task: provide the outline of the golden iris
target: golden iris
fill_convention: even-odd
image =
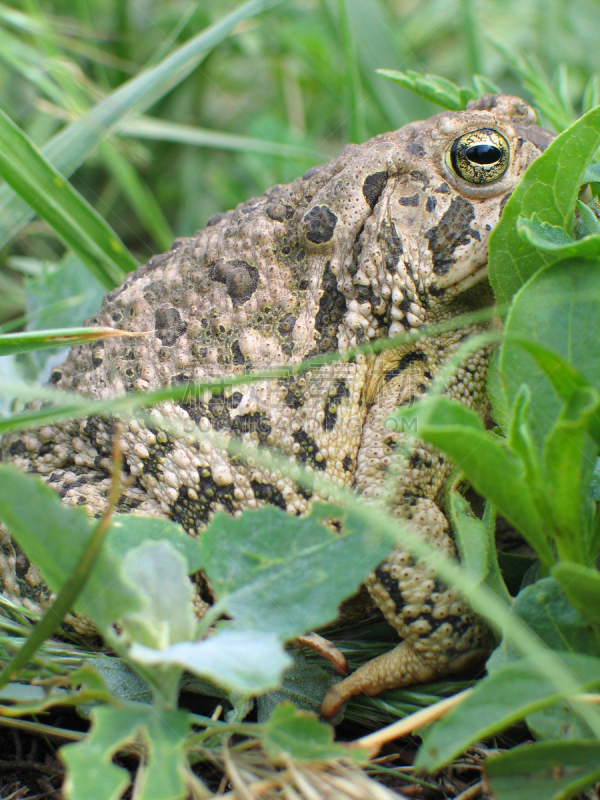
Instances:
[[[480,129],[462,135],[454,141],[449,151],[450,163],[455,173],[467,182],[480,185],[490,184],[502,177],[508,167],[509,159],[509,146],[505,138],[499,133],[492,129]]]

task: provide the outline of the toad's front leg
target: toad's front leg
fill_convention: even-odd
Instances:
[[[393,650],[365,664],[354,673],[330,689],[322,704],[322,714],[327,718],[335,717],[343,702],[357,694],[375,695],[386,689],[431,681],[481,662],[489,655],[493,642],[492,635],[485,624],[471,609],[457,589],[445,586],[424,559],[416,559],[403,546],[397,546],[385,561],[372,572],[366,582],[367,588],[388,621],[398,632],[403,641]],[[413,401],[425,391],[431,378],[426,367],[427,360],[424,355],[413,359],[408,374],[387,380],[377,377],[378,391],[365,423],[358,459],[355,488],[365,499],[383,504],[392,515],[405,522],[431,545],[449,557],[456,557],[456,550],[448,520],[435,501],[439,499],[451,468],[444,456],[432,448],[400,431],[394,432],[385,427],[384,420],[398,405],[406,410],[407,430],[412,430],[409,417]]]

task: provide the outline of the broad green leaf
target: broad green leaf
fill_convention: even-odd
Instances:
[[[97,523],[90,519],[83,509],[66,507],[57,494],[38,478],[26,475],[9,465],[0,465],[0,518],[29,559],[39,568],[51,591],[58,592],[76,567]],[[95,566],[73,609],[94,621],[100,630],[108,628],[125,611],[139,606],[139,597],[134,587],[122,574],[117,558],[105,547],[99,553]]]
[[[545,708],[529,713],[525,719],[527,726],[535,739],[539,741],[595,738],[592,730],[581,717],[574,712],[564,700]]]
[[[530,800],[565,800],[581,793],[600,779],[600,742],[587,739],[580,740],[547,742],[522,745],[499,755],[487,758],[484,767],[486,778],[495,797],[499,800],[521,800],[526,797]]]
[[[82,343],[117,337],[132,337],[131,332],[110,328],[83,327],[79,328],[34,331],[4,334],[0,336],[0,357],[8,355],[58,347],[71,346]]]
[[[527,658],[506,665],[480,681],[469,696],[442,719],[427,729],[423,736],[423,743],[415,762],[415,768],[423,768],[431,772],[449,763],[470,745],[487,738],[525,717],[528,713],[553,704],[561,697],[554,682],[541,676],[537,668],[535,659]],[[565,653],[560,655],[564,665],[581,683],[582,691],[600,686],[600,659],[580,654]]]
[[[200,642],[181,642],[161,650],[134,643],[128,652],[132,660],[147,667],[178,667],[210,680],[218,686],[245,694],[256,694],[278,687],[282,672],[291,665],[291,658],[284,651],[276,634],[257,631],[230,631],[230,626],[223,625],[217,633]]]
[[[600,337],[594,334],[600,327],[600,261],[572,259],[550,265],[534,276],[517,294],[506,322],[506,337],[501,350],[500,368],[508,398],[511,404],[523,383],[529,387],[531,396],[530,419],[532,433],[541,451],[546,436],[562,412],[563,402],[553,389],[554,384],[562,396],[570,396],[577,385],[588,384],[600,391]],[[523,352],[524,347],[530,349],[535,346],[551,351],[569,366],[560,370],[558,361],[536,349],[536,356]],[[553,371],[555,367],[559,368],[551,376],[551,382],[544,373]],[[546,362],[543,367],[536,363],[537,357]],[[562,383],[566,390],[559,389]]]
[[[198,66],[208,53],[228,37],[234,28],[242,22],[279,5],[286,0],[250,0],[229,13],[224,14],[210,27],[193,37],[155,66],[136,76],[107,96],[75,122],[69,125],[42,148],[42,153],[54,167],[59,167],[62,175],[67,177],[87,158],[92,154],[102,140],[117,129],[119,124],[148,109],[182,81]],[[0,247],[4,246],[34,216],[34,212],[10,187],[1,187],[0,192]]]
[[[451,490],[448,496],[447,505],[462,566],[467,569],[483,583],[487,584],[506,604],[510,606],[511,600],[501,575],[496,553],[495,543],[485,523],[474,515],[468,501],[457,491]]]
[[[593,234],[577,240],[569,236],[563,227],[556,226],[541,222],[537,214],[533,214],[530,219],[520,216],[517,220],[517,231],[522,238],[538,249],[554,257],[554,260],[562,260],[568,258],[598,258],[600,254],[600,234]]]
[[[487,375],[487,391],[491,401],[492,407],[491,412],[494,420],[506,436],[508,430],[510,419],[510,407],[507,400],[500,373],[499,366],[499,350],[495,349],[490,360]]]
[[[480,494],[492,501],[500,513],[519,530],[547,564],[551,564],[554,560],[543,521],[530,495],[526,490],[524,464],[515,454],[511,453],[503,441],[486,432],[480,419],[475,413],[458,403],[445,398],[432,396],[418,404],[414,411],[419,436],[448,454],[458,469],[462,471]]]
[[[594,163],[587,167],[585,171],[583,176],[582,183],[600,182],[600,163]]]
[[[576,235],[578,239],[600,234],[600,221],[590,206],[578,199],[577,204],[578,214],[576,220]]]
[[[4,112],[0,111],[0,176],[30,205],[32,209],[50,225],[67,245],[79,256],[90,272],[108,288],[112,288],[122,282],[125,275],[137,267],[137,263],[114,232],[84,198],[79,195],[33,143]]]
[[[326,761],[338,758],[351,758],[356,761],[366,761],[368,755],[366,751],[354,750],[343,744],[334,742],[334,731],[331,726],[319,721],[316,715],[309,712],[299,710],[290,702],[284,702],[275,708],[268,721],[263,725],[262,742],[265,749],[272,757],[279,758],[283,754],[287,754],[297,761],[309,762],[314,761]]]
[[[552,650],[593,655],[600,658],[600,643],[593,627],[583,615],[568,602],[555,578],[544,578],[523,589],[515,599],[513,605],[513,611],[544,644]],[[519,655],[515,648],[504,641],[487,662],[488,672],[493,672],[508,662],[517,659]]]
[[[544,470],[546,481],[546,495],[556,530],[555,538],[559,558],[575,560],[579,563],[586,563],[598,554],[588,552],[587,544],[589,540],[593,517],[593,502],[586,496],[596,462],[598,446],[586,435],[591,421],[600,412],[600,396],[598,391],[590,387],[576,390],[566,404],[545,442],[544,453]]]
[[[577,609],[586,617],[600,621],[600,573],[596,569],[565,561],[561,561],[552,568],[552,576],[562,588],[572,606]]]
[[[162,649],[179,642],[191,640],[195,635],[196,623],[193,607],[194,588],[187,575],[188,569],[187,560],[167,541],[147,541],[128,551],[122,561],[123,570],[144,598],[144,604],[141,608],[125,612],[119,616],[119,624],[126,639],[154,648]]]
[[[562,227],[568,231],[572,230],[573,212],[584,171],[600,143],[600,107],[589,112],[553,141],[543,154],[531,164],[504,208],[500,221],[490,235],[488,272],[499,307],[509,303],[513,296],[541,267],[555,260],[555,256],[539,250],[530,243],[520,238],[515,231],[516,222],[519,216],[529,218],[536,212],[541,222]]]
[[[197,572],[202,566],[199,542],[185,532],[181,525],[170,520],[153,517],[147,517],[130,514],[115,514],[112,519],[110,528],[107,535],[106,543],[120,559],[124,558],[127,552],[145,542],[167,542],[186,559],[188,575]]]
[[[417,94],[435,104],[447,109],[457,111],[464,110],[468,101],[477,97],[477,91],[469,87],[459,87],[451,81],[436,75],[427,74],[423,75],[412,70],[403,71],[380,69],[377,72],[392,81]]]
[[[269,631],[284,639],[321,627],[336,618],[340,602],[355,592],[370,571],[382,561],[389,552],[391,544],[383,536],[369,529],[349,511],[330,505],[316,505],[308,517],[292,517],[274,506],[248,511],[236,518],[223,514],[216,515],[201,538],[202,564],[218,601],[219,610],[233,617],[232,625],[235,629]],[[341,522],[342,535],[330,532],[322,523],[327,518]]]
[[[67,800],[118,800],[130,782],[129,771],[112,763],[112,759],[125,745],[137,742],[140,734],[145,746],[145,761],[142,774],[136,781],[136,796],[141,800],[179,800],[187,796],[185,777],[187,762],[184,751],[185,740],[190,730],[190,715],[184,711],[163,709],[156,706],[141,706],[137,704],[128,704],[124,707],[101,706],[92,710],[92,730],[83,742],[65,746],[60,751],[60,756],[67,768],[64,789]]]

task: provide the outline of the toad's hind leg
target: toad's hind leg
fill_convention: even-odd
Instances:
[[[396,648],[366,663],[350,676],[331,688],[324,699],[321,710],[324,717],[331,718],[337,714],[343,702],[360,693],[373,696],[387,689],[428,682],[482,663],[491,651],[492,638],[488,628],[455,589],[445,587],[435,576],[434,571],[422,560],[416,560],[403,548],[396,548],[390,555],[367,579],[366,584],[379,607],[403,640]],[[427,498],[418,498],[413,507],[412,524],[429,542],[449,555],[455,555],[454,543],[449,535],[447,520],[435,503]]]
[[[364,665],[355,673],[334,686],[326,696],[322,708],[324,716],[334,716],[342,702],[361,692],[374,695],[386,689],[434,680],[484,660],[492,648],[492,636],[486,625],[473,611],[457,589],[444,585],[427,562],[412,555],[399,544],[383,563],[369,575],[365,583],[374,601],[403,640],[395,649]],[[422,393],[430,379],[426,354],[417,357],[413,354],[409,373],[383,380],[365,423],[355,477],[355,488],[365,501],[383,506],[402,524],[407,525],[428,544],[448,557],[456,559],[457,555],[448,520],[436,502],[442,494],[451,468],[444,456],[428,445],[401,431],[391,431],[384,422],[395,408],[404,407],[409,412],[411,402],[419,395],[411,388],[416,385]]]

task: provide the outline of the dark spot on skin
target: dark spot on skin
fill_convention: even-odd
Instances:
[[[289,336],[292,334],[296,321],[296,317],[288,313],[281,321],[278,326],[279,334],[283,337]]]
[[[428,360],[424,352],[420,350],[415,350],[402,356],[397,365],[397,366],[387,372],[384,379],[386,383],[399,375],[407,369],[410,364],[417,362],[422,362]]]
[[[304,250],[300,249],[297,254],[296,259],[296,260],[298,263],[305,259],[305,255],[306,255]]]
[[[239,340],[234,340],[231,345],[231,349],[233,358],[234,365],[243,365],[247,362],[242,352],[239,344]]]
[[[439,186],[433,189],[436,193],[445,194],[450,194],[450,188],[448,184],[444,182]]]
[[[415,170],[410,173],[410,179],[414,182],[420,182],[424,189],[428,188],[430,184],[430,179],[423,173],[417,170]]]
[[[22,456],[26,455],[27,451],[25,444],[22,440],[17,440],[12,442],[9,449],[10,456]]]
[[[291,252],[291,247],[287,246],[286,246],[282,248],[282,253],[285,255],[289,255]]]
[[[403,197],[398,198],[399,205],[407,207],[418,207],[419,203],[419,195],[415,193],[415,195]]]
[[[143,296],[151,306],[158,306],[164,299],[167,295],[166,286],[162,280],[157,280],[147,286]]]
[[[161,339],[164,346],[170,346],[187,330],[187,324],[183,322],[179,313],[176,309],[167,305],[163,305],[155,311],[155,324],[156,336]]]
[[[437,203],[437,199],[434,197],[430,195],[427,199],[425,209],[426,207],[426,211],[431,213],[435,210]]]
[[[287,506],[280,491],[274,486],[256,481],[252,480],[250,484],[256,499],[269,504],[279,507],[285,511]]]
[[[388,272],[394,273],[403,251],[401,240],[398,234],[394,223],[386,219],[382,223],[378,231],[377,237]]]
[[[231,298],[234,306],[239,306],[246,302],[252,295],[257,287],[259,274],[257,269],[241,259],[227,262],[226,267],[226,278],[227,292]]]
[[[222,486],[216,486],[209,469],[202,469],[200,486],[194,491],[198,494],[198,499],[192,499],[189,495],[189,489],[186,485],[180,488],[177,499],[172,506],[172,512],[174,520],[182,525],[187,532],[197,532],[206,525],[213,510],[220,504],[231,514],[235,509],[233,498],[233,484]]]
[[[135,509],[141,504],[142,500],[121,496],[117,504],[117,508],[121,511],[123,511],[126,513]]]
[[[306,234],[307,239],[311,242],[317,244],[327,243],[333,236],[338,217],[326,206],[316,206],[303,218],[308,230]]]
[[[364,182],[362,190],[364,198],[372,210],[377,202],[387,183],[388,179],[387,172],[381,171],[368,176],[367,177]]]
[[[443,295],[445,291],[445,289],[443,288],[439,288],[434,285],[430,285],[428,288],[429,294],[433,296],[434,297],[438,297]]]
[[[299,283],[299,289],[302,290],[306,290],[308,287],[309,282],[308,279],[302,279]]]
[[[255,412],[237,416],[231,421],[231,431],[235,434],[239,436],[250,433],[256,433],[258,437],[259,442],[264,444],[272,430],[267,413],[262,412]]]
[[[337,328],[346,310],[346,297],[338,290],[337,281],[331,270],[330,263],[328,261],[323,274],[321,286],[323,293],[319,301],[319,307],[315,322],[315,330],[322,335],[318,343],[319,352],[327,352],[337,348]]]
[[[284,400],[284,404],[288,407],[294,409],[298,409],[304,404],[306,397],[306,385],[304,380],[290,377],[291,378],[282,379],[280,383],[288,388]]]
[[[413,155],[420,158],[425,156],[426,152],[424,147],[422,145],[415,142],[411,142],[408,146],[408,151]]]
[[[127,287],[126,283],[110,291],[106,294],[105,298],[108,303],[113,302]]]
[[[450,207],[444,214],[437,226],[424,233],[429,249],[432,254],[433,268],[434,274],[443,275],[447,274],[455,260],[453,253],[457,247],[468,244],[470,238],[480,241],[480,234],[469,226],[475,218],[475,213],[472,203],[461,196],[452,200]]]
[[[343,460],[342,464],[344,471],[349,472],[353,470],[354,466],[354,462],[353,458],[349,455],[346,455]]]
[[[56,369],[52,371],[50,378],[50,382],[54,384],[57,384],[61,379],[63,375],[62,371],[58,369]]]
[[[337,414],[338,408],[344,399],[351,395],[345,380],[335,380],[336,390],[334,395],[326,398],[324,410],[325,410],[325,417],[322,424],[323,429],[329,431],[334,429],[337,419]]]
[[[209,217],[206,223],[206,227],[212,227],[216,225],[228,216],[226,213],[215,213]]]
[[[315,469],[322,470],[326,469],[326,459],[318,460],[315,458],[319,454],[319,450],[315,442],[303,429],[291,435],[295,442],[300,445],[300,449],[295,458],[302,462],[313,465]]]
[[[267,206],[266,213],[269,218],[275,221],[282,222],[289,220],[294,217],[294,210],[291,206],[278,203],[274,203]]]

